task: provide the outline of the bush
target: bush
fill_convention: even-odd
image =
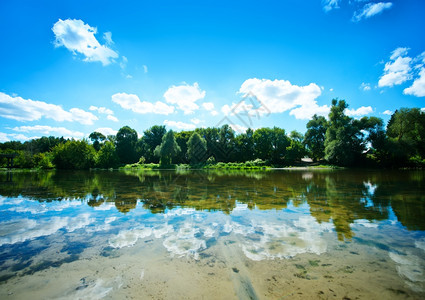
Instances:
[[[34,160],[35,166],[41,169],[50,169],[54,167],[53,163],[52,162],[51,153],[39,153],[35,155],[34,156]]]
[[[96,152],[92,145],[89,145],[86,140],[76,141],[77,140],[72,140],[60,144],[54,147],[52,152],[53,158],[53,162],[58,169],[75,169],[79,170],[84,169],[88,169],[94,166],[95,162],[95,158]]]

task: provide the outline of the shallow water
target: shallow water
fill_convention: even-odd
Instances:
[[[7,299],[182,299],[325,299],[329,298],[362,299],[420,299],[425,297],[425,173],[420,171],[281,171],[256,172],[148,171],[139,173],[111,171],[67,172],[0,173],[0,299]]]

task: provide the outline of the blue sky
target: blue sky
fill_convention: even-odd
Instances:
[[[229,122],[238,133],[248,127],[256,128],[278,126],[289,132],[294,129],[305,133],[305,125],[314,113],[327,115],[332,98],[345,99],[349,105],[348,114],[354,117],[377,116],[387,121],[394,110],[401,107],[425,107],[425,0],[391,0],[387,1],[351,0],[212,1],[37,1],[1,0],[0,6],[0,141],[24,140],[47,135],[83,138],[95,130],[112,135],[122,126],[129,125],[140,133],[154,125],[163,125],[178,131],[207,126],[219,126]]]

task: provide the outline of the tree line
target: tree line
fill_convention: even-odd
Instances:
[[[143,136],[139,139],[137,132],[128,126],[121,127],[116,135],[106,136],[98,132],[91,133],[88,139],[78,140],[50,137],[44,137],[25,142],[13,141],[0,144],[1,153],[18,152],[15,165],[25,168],[52,168],[65,169],[114,168],[128,164],[144,164],[153,163],[165,166],[176,164],[202,165],[206,163],[213,164],[218,162],[229,163],[250,163],[259,165],[284,166],[298,164],[303,157],[309,157],[317,161],[339,166],[398,167],[425,167],[425,113],[418,108],[402,108],[394,112],[386,126],[381,118],[374,117],[352,118],[346,114],[347,104],[345,100],[334,99],[328,117],[314,115],[307,124],[305,136],[295,130],[287,134],[284,129],[276,127],[271,128],[247,129],[245,133],[237,134],[228,124],[218,127],[198,128],[192,131],[173,132],[162,125],[156,125],[144,131]],[[0,161],[3,166],[6,161]]]

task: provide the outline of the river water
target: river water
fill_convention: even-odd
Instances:
[[[163,171],[11,172],[0,173],[0,299],[329,299],[424,299],[425,292],[425,171],[275,170],[258,172],[238,171]]]

